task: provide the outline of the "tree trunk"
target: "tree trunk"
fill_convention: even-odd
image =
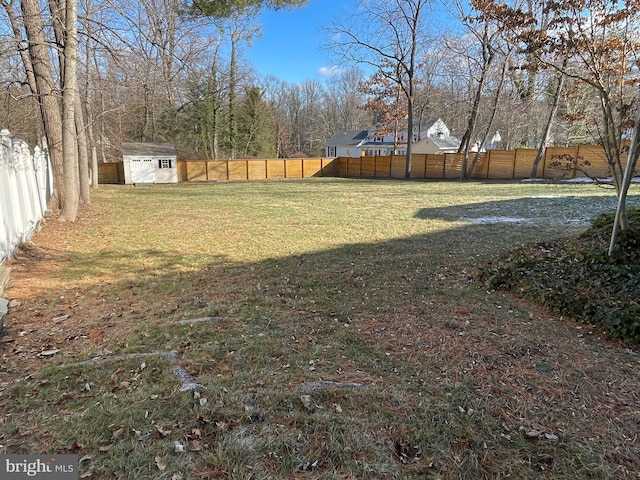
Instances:
[[[84,118],[81,98],[78,90],[76,90],[75,113],[75,123],[77,135],[78,152],[79,194],[80,205],[85,206],[91,204],[90,193],[90,185],[89,162],[87,131],[84,122]]]
[[[464,134],[459,148],[457,153],[463,153],[463,162],[461,172],[461,177],[466,178],[468,160],[472,137],[475,130],[476,122],[480,107],[481,98],[489,67],[493,58],[493,53],[489,58],[489,60],[484,62],[483,68],[478,83],[468,122],[467,128]]]
[[[98,188],[99,182],[99,176],[97,147],[94,134],[94,124],[93,107],[92,103],[93,97],[90,93],[93,80],[92,55],[93,50],[92,48],[93,26],[91,18],[93,12],[92,1],[88,0],[86,6],[86,14],[87,20],[86,24],[87,34],[87,38],[85,48],[85,62],[86,66],[85,89],[86,94],[85,103],[85,114],[87,126],[86,129],[88,143],[91,153],[91,173],[90,175],[92,188]]]
[[[78,148],[76,134],[75,111],[78,97],[77,86],[77,0],[67,0],[66,7],[66,35],[64,49],[64,63],[65,67],[64,74],[63,101],[63,144],[64,166],[64,187],[65,187],[63,208],[59,218],[62,221],[75,221],[77,217],[79,198]]]
[[[563,70],[560,74],[555,94],[554,95],[552,107],[541,139],[538,151],[533,163],[531,174],[531,178],[536,178],[539,165],[543,158],[553,122],[555,118],[559,105],[559,100],[563,92],[566,75],[563,73],[568,61],[566,58],[563,63]]]
[[[634,130],[623,178],[621,185],[621,189],[618,196],[618,203],[608,252],[611,257],[616,246],[619,230],[624,230],[629,228],[629,225],[626,208],[626,198],[636,164],[640,155],[640,98],[638,102]]]
[[[229,96],[228,100],[229,104],[229,140],[230,158],[235,160],[236,152],[237,135],[236,104],[237,63],[236,42],[238,41],[232,33],[231,38],[231,47],[229,73]]]
[[[30,65],[32,66],[36,90],[34,92],[39,98],[44,130],[48,146],[48,151],[52,166],[54,183],[54,190],[49,204],[52,209],[56,210],[64,207],[65,191],[63,159],[62,118],[60,106],[51,68],[50,60],[40,8],[37,0],[21,0],[21,8],[23,16],[23,22],[29,46]]]
[[[501,93],[506,77],[508,58],[505,58],[502,68],[500,80],[496,90],[491,112],[491,116],[479,147],[475,154],[472,162],[465,175],[467,178],[471,176],[480,157],[481,151],[486,143],[489,134],[493,126],[497,112],[497,109]]]

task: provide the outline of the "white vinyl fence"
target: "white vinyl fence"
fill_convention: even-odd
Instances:
[[[14,254],[20,243],[28,240],[38,227],[40,221],[46,212],[47,204],[52,192],[52,177],[47,148],[41,149],[36,146],[32,154],[24,141],[11,137],[9,130],[3,129],[0,132],[0,265]]]

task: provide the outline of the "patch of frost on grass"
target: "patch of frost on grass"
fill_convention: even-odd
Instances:
[[[532,223],[530,219],[513,217],[499,216],[492,216],[488,217],[482,217],[476,218],[464,217],[460,219],[466,222],[480,224],[486,224],[509,223]]]

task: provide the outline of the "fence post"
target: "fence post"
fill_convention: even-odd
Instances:
[[[7,166],[5,178],[6,186],[5,193],[6,197],[7,231],[7,251],[5,253],[6,257],[10,257],[17,246],[22,232],[23,214],[20,202],[20,196],[17,190],[16,161],[14,154],[13,144],[9,130],[3,129],[0,133],[2,148],[5,153],[6,162]]]
[[[6,144],[6,140],[10,140],[9,136],[10,132],[6,129],[0,130],[0,265],[9,254],[11,234],[10,228],[9,203],[10,199],[8,195],[8,190],[9,186],[8,181],[8,158],[9,152]]]

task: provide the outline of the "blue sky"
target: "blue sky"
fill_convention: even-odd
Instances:
[[[359,4],[358,0],[309,0],[305,6],[283,10],[273,11],[263,10],[259,18],[262,28],[262,37],[253,39],[251,47],[245,49],[244,57],[260,75],[271,75],[291,83],[300,83],[306,80],[322,80],[327,78],[327,70],[334,66],[329,53],[321,48],[328,43],[329,33],[321,29],[331,26],[334,21],[349,14]],[[440,2],[435,2],[431,5],[434,10],[431,14],[431,26],[434,30],[441,29],[451,30],[452,25],[450,16]]]
[[[274,11],[262,11],[259,20],[262,24],[262,37],[253,40],[251,47],[245,49],[244,56],[260,75],[272,75],[292,83],[300,83],[306,80],[322,80],[326,77],[321,74],[321,69],[330,68],[332,64],[327,52],[322,50],[322,45],[327,43],[327,32],[320,30],[326,26],[344,10],[357,4],[354,0],[309,0],[306,6],[293,9]]]

